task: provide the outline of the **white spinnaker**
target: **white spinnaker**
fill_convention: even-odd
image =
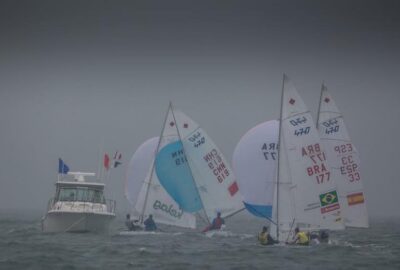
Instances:
[[[280,139],[282,146],[280,149],[279,164],[279,168],[277,214],[280,230],[284,230],[291,227],[291,223],[304,228],[315,228],[342,229],[344,228],[340,213],[340,204],[337,197],[336,185],[330,174],[330,169],[326,161],[326,156],[322,148],[318,132],[315,127],[313,120],[307,108],[297,92],[294,86],[286,76],[284,76]],[[286,240],[287,235],[283,233],[279,235],[279,240]],[[292,199],[292,204],[285,201]],[[282,196],[291,196],[291,198],[286,198]],[[285,192],[283,186],[287,186]],[[288,215],[289,217],[282,216],[283,214]],[[282,209],[286,207],[289,209]]]
[[[159,137],[155,137],[146,141],[141,145],[137,149],[133,155],[128,165],[126,176],[125,189],[125,195],[128,200],[132,206],[136,204],[139,193],[145,179],[148,173],[155,154],[155,149],[158,143]]]
[[[147,216],[151,214],[156,222],[164,224],[190,228],[196,228],[196,220],[194,215],[182,211],[179,206],[169,195],[160,184],[156,174],[152,172],[155,152],[159,141],[159,137],[155,137],[148,140],[141,145],[133,155],[128,167],[127,174],[127,178],[125,194],[129,201],[133,204],[136,211],[140,215]]]
[[[327,160],[331,167],[332,175],[336,181],[338,188],[339,196],[341,199],[342,215],[346,226],[355,227],[368,227],[369,225],[363,185],[360,170],[360,162],[359,155],[350,138],[341,113],[338,109],[333,99],[323,84],[321,91],[320,107],[318,125],[319,132],[324,149],[327,155]]]
[[[276,179],[276,174],[278,155],[278,143],[279,121],[275,120],[271,120],[258,125],[250,130],[241,138],[234,151],[232,161],[232,166],[238,181],[240,192],[243,196],[246,207],[249,212],[259,217],[270,218],[274,195],[274,190]]]
[[[215,217],[217,212],[220,212],[223,217],[229,216],[243,209],[243,200],[241,195],[233,172],[225,158],[219,149],[202,128],[196,123],[182,112],[178,110],[174,109],[174,114],[184,148],[190,167],[192,174],[200,195],[205,212],[210,221]]]

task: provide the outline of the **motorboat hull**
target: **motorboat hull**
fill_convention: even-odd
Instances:
[[[109,230],[109,226],[112,221],[115,217],[115,214],[105,213],[80,212],[54,211],[49,211],[46,215],[42,220],[42,231],[51,233],[60,232],[72,232],[81,233],[86,232],[103,233],[107,233]]]

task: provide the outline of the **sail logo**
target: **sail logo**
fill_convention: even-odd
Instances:
[[[339,125],[335,126],[333,126],[325,129],[325,133],[329,135],[330,134],[335,133],[339,131]]]
[[[289,122],[290,122],[292,126],[296,126],[300,124],[306,123],[307,121],[307,119],[304,115],[303,117],[299,117],[295,119],[290,120]]]
[[[321,206],[321,212],[322,214],[336,210],[340,208],[340,206],[338,202],[338,196],[336,190],[322,194],[319,195]]]
[[[304,127],[306,128],[301,128],[294,131],[294,134],[297,136],[305,135],[309,134],[310,130],[310,127]]]
[[[330,127],[338,125],[338,120],[335,118],[331,119],[330,119],[322,123],[322,125],[328,128],[329,127]]]
[[[180,219],[181,219],[182,215],[183,215],[183,210],[181,209],[178,210],[174,209],[172,204],[168,205],[158,200],[156,200],[153,205],[153,209],[158,210],[158,209],[166,213],[175,218]]]
[[[206,141],[204,136],[202,136],[202,135],[199,131],[197,132],[188,138],[189,141],[195,144],[192,145],[196,148],[197,148],[201,145],[205,143],[205,141]]]

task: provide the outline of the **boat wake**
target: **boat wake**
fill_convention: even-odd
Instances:
[[[213,231],[209,231],[205,233],[205,235],[207,238],[220,237],[231,237],[245,239],[254,237],[254,235],[250,234],[246,234],[234,233],[230,231],[219,230],[215,230]]]
[[[181,235],[184,233],[180,232],[172,232],[174,233],[169,232],[153,231],[122,231],[117,234],[117,235],[122,236],[129,236],[146,235],[169,235],[174,236]]]

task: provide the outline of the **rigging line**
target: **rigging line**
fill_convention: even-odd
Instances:
[[[222,218],[227,219],[228,219],[242,211],[246,209],[245,207],[244,207],[240,209]]]
[[[287,237],[286,242],[288,242],[290,234],[291,234],[292,229],[295,222],[295,218],[293,218],[293,222],[292,223]]]
[[[149,193],[150,187],[154,172],[155,166],[155,159],[160,147],[163,135],[168,117],[170,109],[172,108],[172,104],[170,101],[168,108],[164,121],[163,128],[162,126],[161,132],[156,150],[154,153],[153,161],[152,164],[152,168],[150,174],[149,180],[147,184],[147,186],[145,198],[141,214],[140,216],[141,224],[143,224],[144,217],[144,213],[147,205],[147,201]],[[144,181],[144,185],[146,182],[147,181]]]

